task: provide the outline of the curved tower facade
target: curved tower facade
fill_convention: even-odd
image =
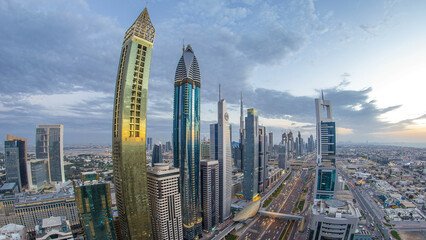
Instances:
[[[182,212],[183,234],[185,239],[193,239],[201,237],[202,223],[202,219],[200,211],[200,188],[199,184],[200,180],[200,87],[201,79],[199,66],[191,46],[189,45],[183,49],[183,54],[178,63],[175,76],[174,87],[174,103],[173,126],[173,137],[174,167],[180,168],[180,180],[179,187],[182,198]]]
[[[113,149],[114,180],[122,239],[153,239],[147,190],[146,155],[146,117],[148,86],[151,58],[155,34],[155,30],[151,22],[146,7],[126,33],[123,42],[117,76],[113,114],[113,139],[112,143]]]

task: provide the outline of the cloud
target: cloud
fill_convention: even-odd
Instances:
[[[270,124],[270,129],[278,132],[288,128],[300,130],[304,134],[313,133],[314,127],[314,96],[296,96],[287,91],[253,87],[253,81],[261,82],[265,79],[252,79],[253,70],[268,66],[279,66],[303,50],[315,38],[334,29],[329,23],[335,15],[330,11],[323,15],[318,12],[314,1],[219,1],[168,2],[174,9],[170,15],[159,18],[152,23],[157,28],[150,74],[147,126],[148,135],[160,138],[165,141],[170,139],[172,131],[173,80],[182,45],[181,39],[191,44],[199,61],[202,75],[201,92],[202,106],[215,106],[218,84],[222,83],[222,91],[230,106],[238,111],[239,91],[244,91],[246,106],[257,108],[266,125]],[[65,125],[66,143],[110,142],[113,97],[116,74],[122,40],[125,30],[116,20],[94,13],[86,1],[69,1],[61,0],[52,2],[5,0],[0,2],[0,78],[0,125],[11,134],[34,139],[35,125],[42,123],[61,123]],[[409,120],[394,125],[380,120],[380,115],[400,107],[379,108],[368,97],[373,89],[347,90],[350,74],[344,72],[341,84],[325,90],[326,98],[332,100],[336,119],[340,129],[365,136],[373,129],[378,132],[408,124]],[[215,120],[202,117],[202,136],[209,134],[209,124]],[[216,110],[204,109],[208,113]],[[235,136],[238,128],[234,127]]]

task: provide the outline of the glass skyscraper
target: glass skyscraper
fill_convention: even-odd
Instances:
[[[21,190],[28,185],[27,166],[27,139],[23,138],[15,137],[16,136],[7,135],[7,139],[4,144],[4,154],[5,152],[4,160],[6,171],[6,182],[14,182],[17,184],[19,191],[23,191]]]
[[[151,59],[155,35],[155,30],[151,22],[147,9],[145,8],[126,33],[123,41],[117,76],[113,112],[113,139],[112,143],[114,172],[114,180],[121,235],[123,239],[149,239],[153,238],[147,189],[146,156],[146,118],[148,87]]]
[[[174,101],[173,124],[173,139],[174,167],[180,168],[180,179],[179,187],[182,198],[182,212],[183,234],[185,239],[194,239],[201,236],[202,224],[202,219],[200,211],[200,185],[200,120],[200,93],[201,79],[199,66],[191,46],[187,45],[186,50],[184,45],[182,56],[179,61],[176,71],[174,85]]]
[[[243,180],[243,193],[244,199],[251,201],[257,196],[258,192],[259,157],[259,135],[258,114],[257,110],[253,109],[247,109],[247,116],[245,119],[245,135],[243,161],[244,161],[243,168],[244,179]]]
[[[36,159],[48,159],[48,168],[49,178],[50,182],[65,182],[64,162],[63,149],[63,125],[37,125],[36,132]]]
[[[336,133],[335,122],[333,121],[331,103],[330,101],[322,99],[315,99],[317,126],[317,162],[314,195],[315,199],[329,199],[334,197],[336,188],[337,177],[335,157],[336,153]]]
[[[81,184],[75,185],[75,199],[79,214],[80,221],[85,232],[85,239],[90,240],[102,239],[109,240],[115,240],[116,236],[114,228],[112,211],[111,209],[112,205],[110,188],[110,184],[105,182],[99,181],[99,175],[93,172],[89,173],[83,173]]]

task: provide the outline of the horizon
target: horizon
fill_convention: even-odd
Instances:
[[[381,1],[370,3],[353,3],[298,1],[264,3],[254,0],[240,3],[221,1],[209,1],[201,3],[150,2],[148,10],[157,34],[154,44],[148,93],[147,136],[153,137],[154,142],[170,140],[172,124],[173,83],[174,73],[181,53],[182,39],[192,46],[199,62],[201,71],[201,139],[209,137],[209,125],[216,122],[218,85],[222,85],[222,96],[227,102],[234,139],[238,136],[239,122],[239,94],[243,91],[245,108],[256,108],[259,112],[259,122],[274,134],[274,142],[279,141],[281,132],[285,130],[300,131],[304,140],[311,134],[315,137],[315,119],[314,99],[324,90],[325,98],[332,101],[339,142],[351,141],[360,143],[368,141],[383,144],[408,144],[426,147],[426,110],[421,105],[426,99],[422,91],[426,86],[424,82],[426,58],[426,33],[418,30],[422,28],[421,19],[426,19],[421,10],[425,2],[408,3]],[[8,0],[0,3],[0,18],[4,24],[0,28],[0,72],[0,115],[0,147],[4,142],[7,134],[27,138],[30,144],[34,143],[36,125],[45,123],[64,124],[64,145],[110,144],[112,137],[112,105],[121,44],[125,32],[143,9],[134,0],[123,4],[112,1],[47,2]],[[355,8],[358,15],[349,16]]]

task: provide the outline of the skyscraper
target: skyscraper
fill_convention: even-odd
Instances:
[[[126,32],[123,42],[117,76],[113,114],[113,138],[112,145],[113,150],[114,180],[121,233],[123,239],[152,239],[152,232],[147,190],[146,169],[146,116],[148,87],[151,59],[155,35],[155,30],[151,22],[147,9],[145,8],[130,28]]]
[[[257,196],[258,192],[258,182],[259,166],[258,162],[259,152],[259,133],[258,118],[258,114],[257,110],[253,109],[247,109],[247,116],[245,119],[246,128],[245,130],[244,153],[244,167],[243,171],[244,175],[243,184],[243,195],[245,199],[251,201]]]
[[[218,225],[220,221],[219,202],[219,164],[217,160],[202,160],[201,163],[201,185],[202,193],[201,202],[203,211],[203,229],[209,233],[214,227]]]
[[[218,147],[219,145],[219,135],[218,137],[219,131],[217,122],[212,124],[210,124],[210,149],[209,147],[210,153],[210,160],[218,160],[219,156],[218,157],[219,151]]]
[[[239,144],[240,156],[241,161],[240,162],[240,166],[239,166],[242,170],[244,167],[244,150],[245,132],[244,114],[243,101],[243,96],[241,91],[241,96],[240,105],[241,103],[240,110],[240,140]]]
[[[232,164],[230,138],[229,116],[226,110],[226,101],[221,98],[221,94],[220,85],[219,86],[219,100],[218,105],[217,144],[217,153],[219,165],[219,200],[220,220],[222,222],[230,216],[231,212],[232,178]]]
[[[283,151],[279,153],[278,160],[278,167],[282,169],[286,169],[286,162],[288,159],[288,141],[287,134],[284,132],[282,135],[282,144],[284,147]]]
[[[153,148],[152,155],[152,165],[154,168],[154,164],[157,163],[161,163],[163,162],[162,147],[161,143],[159,144],[155,144]]]
[[[301,136],[300,131],[298,131],[298,139],[297,137],[298,143],[298,156],[302,156],[303,152],[304,144],[303,145],[303,140]]]
[[[273,131],[269,132],[269,144],[268,151],[271,155],[272,154],[274,145],[273,136],[273,132],[271,132]]]
[[[287,134],[288,138],[288,160],[293,159],[294,155],[294,144],[293,133],[291,131]]]
[[[154,239],[174,239],[179,240],[183,238],[182,226],[181,203],[181,198],[178,187],[179,169],[169,167],[168,163],[156,163],[153,168],[148,168],[148,183],[149,201],[151,208],[151,215],[154,235]]]
[[[331,102],[323,99],[315,99],[317,127],[317,139],[318,144],[317,148],[316,175],[314,193],[314,199],[329,199],[334,197],[335,191],[335,185],[337,182],[337,177],[335,160],[336,148],[336,134],[335,123],[333,120]]]
[[[85,239],[92,240],[100,239],[111,240],[115,240],[116,236],[113,223],[112,206],[110,184],[105,182],[101,181],[98,174],[94,172],[82,173],[82,181],[75,184],[75,199],[79,214],[80,221],[85,232]]]
[[[23,138],[15,137],[7,134],[7,139],[4,144],[4,160],[6,171],[6,182],[14,182],[17,184],[19,191],[23,191],[21,189],[28,186],[27,165],[27,139]]]
[[[200,211],[200,198],[199,194],[200,188],[199,183],[200,169],[200,94],[201,78],[198,63],[191,46],[183,47],[183,53],[178,63],[175,76],[174,87],[174,103],[173,126],[173,139],[174,167],[180,168],[180,191],[182,198],[182,206],[184,206],[182,210],[183,234],[185,239],[193,239],[197,237],[201,237],[202,223],[202,219]]]
[[[153,142],[152,137],[147,137],[146,143],[147,147],[147,151],[151,151],[153,147]]]
[[[311,153],[312,151],[313,153],[314,147],[314,142],[313,137],[311,134],[310,137],[308,139],[307,152]]]
[[[63,153],[63,125],[37,125],[36,134],[36,159],[48,159],[49,176],[50,182],[65,182],[64,164]]]
[[[263,192],[265,187],[266,187],[267,171],[267,149],[268,145],[267,140],[268,138],[266,134],[266,128],[263,126],[259,126],[259,134],[258,132],[259,138],[258,149],[259,153],[258,158],[258,172],[259,170],[258,177],[258,189],[259,193]]]
[[[201,141],[201,160],[209,160],[210,158],[210,141]]]

